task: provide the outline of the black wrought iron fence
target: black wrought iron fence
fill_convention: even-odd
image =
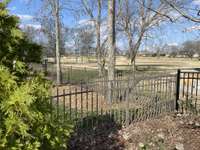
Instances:
[[[145,119],[155,117],[161,114],[170,112],[175,110],[176,82],[176,76],[168,74],[168,75],[153,76],[147,77],[142,77],[135,79],[128,79],[116,80],[110,81],[106,80],[91,82],[86,84],[74,85],[66,85],[54,88],[53,91],[53,96],[51,100],[52,112],[52,116],[58,119],[67,120],[79,121],[83,123],[88,118],[101,116],[108,115],[112,118],[117,122],[123,124],[128,124],[134,121],[144,120]],[[112,89],[107,88],[109,83],[112,83]],[[108,96],[112,97],[112,101],[108,101]],[[113,95],[109,95],[110,92]],[[95,123],[94,119],[92,122]]]
[[[187,112],[196,113],[200,113],[200,72],[197,68],[195,71],[195,69],[193,70],[178,70],[177,77],[178,82],[177,85],[177,99],[179,103],[179,110],[183,113]]]

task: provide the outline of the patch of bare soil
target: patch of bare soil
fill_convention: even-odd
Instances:
[[[101,122],[91,125],[91,122],[88,122],[87,126],[78,128],[72,136],[69,143],[69,149],[72,150],[122,150],[125,148],[124,145],[125,142],[121,135],[120,135],[118,131],[121,130],[121,126],[108,118],[107,116],[103,116]],[[88,119],[90,118],[86,118],[84,119]],[[98,121],[100,121],[99,118]]]
[[[135,123],[128,127],[120,131],[120,135],[125,139],[125,149],[132,150],[137,150],[141,149],[148,150],[199,150],[200,148],[200,116],[183,115],[179,114],[177,115],[170,115],[160,118],[142,122]]]
[[[127,150],[200,150],[200,116],[173,114],[175,115],[169,115],[155,119],[134,123],[128,127],[122,128],[114,122],[107,121],[102,124],[94,126],[94,127],[87,130],[79,129],[76,131],[70,140],[70,149],[83,150],[122,150],[120,149]]]

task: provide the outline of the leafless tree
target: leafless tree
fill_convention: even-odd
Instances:
[[[177,12],[183,17],[191,21],[198,23],[200,23],[200,18],[198,18],[190,14],[182,9],[180,9],[182,8],[178,6],[174,1],[170,0],[162,0],[160,1],[164,2],[172,8]],[[198,16],[200,16],[200,10],[196,10],[197,17]],[[188,3],[191,3],[191,1],[188,2],[184,0],[180,0],[183,1],[185,1],[185,3],[183,4],[188,5]]]
[[[92,21],[94,25],[96,34],[96,55],[98,68],[99,72],[99,76],[103,76],[104,75],[105,59],[103,53],[103,47],[106,41],[106,39],[102,39],[101,32],[102,17],[102,12],[106,5],[105,4],[105,0],[81,0],[81,8],[83,9],[80,9],[81,13],[89,17],[90,19],[90,21]]]
[[[172,21],[172,18],[167,14],[169,14],[171,10],[169,6],[164,3],[161,2],[159,3],[152,0],[123,0],[119,6],[120,14],[119,12],[118,25],[118,29],[123,32],[124,32],[128,40],[130,59],[131,59],[131,63],[133,67],[133,72],[135,69],[135,59],[140,46],[145,35],[147,35],[147,32],[154,28],[159,26],[162,22],[167,21]]]
[[[26,26],[28,27],[24,27],[23,30],[27,38],[31,41],[35,42],[36,36],[36,35],[38,32],[38,30],[31,26]]]
[[[83,28],[79,29],[79,31],[77,37],[78,38],[77,41],[78,46],[81,56],[87,56],[89,61],[89,55],[93,53],[92,52],[94,41],[94,35],[92,31],[90,29],[86,28]],[[82,61],[83,63],[83,60]]]
[[[195,53],[197,53],[198,55],[199,49],[199,41],[185,41],[182,45],[181,50],[180,48],[179,54],[185,55],[192,59]]]
[[[116,40],[115,35],[116,37],[115,28],[115,9],[116,1],[114,0],[108,0],[108,81],[109,79],[108,86],[108,101],[111,102],[112,100],[112,91],[114,78],[115,68],[115,54],[116,44]]]
[[[186,10],[188,10],[188,8],[185,10],[184,10],[175,3],[173,1],[167,0],[160,0],[164,2],[172,8],[183,17],[189,20],[190,21],[191,21],[198,24],[199,25],[195,26],[189,28],[184,31],[189,32],[190,32],[194,30],[199,30],[200,28],[200,24],[199,26],[200,20],[200,12],[199,8],[197,9],[191,9],[193,10],[193,14],[191,14],[187,11]],[[194,42],[192,45],[191,42],[187,42],[183,44],[186,45],[182,47],[194,47],[194,44],[193,46]],[[187,7],[187,5],[190,3],[191,5],[191,1],[187,2],[186,0],[186,3],[183,5]],[[189,53],[188,51],[189,55],[189,56],[193,55],[191,54],[194,53],[192,49]],[[199,53],[199,48],[196,48],[197,50],[198,55]],[[195,44],[198,47],[200,46],[197,44]],[[196,16],[193,15],[196,14]]]
[[[37,17],[37,21],[38,19],[42,25],[46,25],[43,28],[44,33],[46,33],[49,41],[51,43],[52,41],[51,48],[53,51],[55,45],[56,67],[56,76],[57,84],[61,84],[61,69],[60,60],[61,42],[61,21],[60,17],[61,11],[61,6],[60,1],[62,0],[42,0],[41,13],[40,17]]]
[[[57,80],[57,84],[61,84],[61,72],[60,57],[60,18],[59,20],[60,16],[60,9],[59,0],[52,0],[52,7],[53,13],[55,24],[56,41],[56,68]]]

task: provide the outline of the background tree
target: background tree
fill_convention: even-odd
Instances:
[[[56,41],[56,66],[57,80],[57,84],[61,84],[61,71],[60,56],[60,37],[61,39],[60,32],[60,9],[59,0],[52,0],[52,4],[51,2],[53,13],[55,23],[55,27]]]
[[[45,55],[51,57],[55,57],[56,42],[55,35],[55,24],[53,18],[53,17],[50,12],[46,11],[44,11],[40,13],[36,19],[41,25],[41,31],[44,35],[44,38],[46,38],[45,42],[44,40],[44,45],[43,45],[45,49]]]
[[[167,54],[171,57],[176,57],[180,52],[180,46],[178,45],[170,45],[167,44],[163,45],[162,49],[165,53],[166,54]]]
[[[80,55],[83,56],[87,56],[89,60],[90,53],[91,55],[92,53],[92,52],[94,45],[94,35],[92,31],[86,28],[81,28],[83,29],[79,29],[78,36],[79,40],[78,38],[78,43],[77,43],[79,46]],[[82,61],[83,63],[83,60]]]
[[[37,42],[37,40],[36,40],[38,36],[38,35],[40,32],[40,30],[38,29],[33,28],[35,27],[30,26],[26,26],[22,28],[23,31],[25,35],[28,39],[28,40],[33,42]]]
[[[191,3],[192,5],[193,0],[191,1],[183,0],[185,1],[179,0],[177,1],[183,3],[183,7],[181,7],[175,3],[173,2],[175,1],[164,0],[160,0],[166,3],[168,5],[184,18],[186,18],[186,19],[191,21],[192,22],[197,23],[197,26],[192,27],[188,30],[191,31],[194,30],[199,30],[199,26],[200,20],[199,15],[200,17],[200,12],[199,8],[194,8],[192,9],[187,7],[188,5],[189,7]],[[193,52],[193,50],[189,52],[186,52],[190,54],[188,55],[191,56]],[[184,43],[186,44],[185,47],[189,46],[190,47],[189,45],[192,45],[188,43]],[[186,29],[187,32],[188,29]],[[198,45],[197,43],[196,47]],[[197,52],[198,54],[200,53],[198,52]]]
[[[108,0],[108,78],[109,82],[108,83],[108,100],[111,104],[112,98],[113,92],[112,94],[113,83],[115,75],[115,57],[116,41],[115,24],[115,9],[116,1],[114,0]]]
[[[193,9],[193,13],[192,11],[193,14],[190,13],[192,12],[187,11],[192,9],[188,9],[187,6],[191,4],[191,2],[195,1],[196,0],[189,1],[191,0],[187,1],[189,0],[179,0],[175,1],[165,0],[161,0],[159,1],[164,2],[168,5],[183,17],[193,22],[200,23],[200,18],[197,17],[200,16],[200,10],[198,9]],[[180,7],[179,3],[183,3],[183,5],[180,5],[183,6],[184,7]],[[196,11],[196,16],[194,16],[194,11]],[[185,7],[186,5],[186,9]]]
[[[195,51],[197,55],[198,53],[200,59],[200,40],[196,40],[198,41],[195,41]]]
[[[61,66],[60,62],[61,44],[61,36],[62,38],[61,31],[62,31],[61,26],[61,21],[60,17],[62,9],[61,5],[62,5],[64,1],[58,0],[43,0],[43,1],[41,9],[43,15],[40,16],[40,21],[45,25],[46,29],[44,27],[43,30],[47,33],[48,37],[48,40],[54,43],[55,44],[51,44],[53,50],[55,45],[55,51],[56,69],[56,76],[57,84],[61,84]],[[46,19],[48,20],[45,20]],[[50,24],[47,24],[48,23]]]
[[[179,53],[183,55],[185,55],[189,57],[189,58],[193,58],[194,53],[195,55],[196,49],[195,42],[191,41],[187,41],[183,43],[182,46],[182,47]]]
[[[125,32],[124,33],[127,38],[128,42],[131,63],[133,66],[133,70],[135,70],[135,59],[138,51],[143,40],[143,37],[151,30],[159,26],[162,22],[171,20],[171,19],[168,15],[171,11],[172,10],[169,6],[164,3],[151,0],[125,0],[121,2],[119,6],[119,11],[118,23],[117,21],[119,31]]]
[[[80,14],[82,14],[87,16],[91,19],[88,20],[91,21],[93,24],[95,29],[96,41],[96,55],[98,68],[99,72],[99,76],[103,76],[104,75],[105,59],[103,53],[103,47],[107,39],[103,39],[101,33],[101,28],[103,20],[102,12],[105,10],[106,6],[105,0],[81,0],[80,7]]]

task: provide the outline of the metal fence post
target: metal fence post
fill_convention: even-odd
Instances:
[[[43,62],[43,71],[45,75],[46,77],[48,73],[47,66],[48,60],[46,59],[44,59]]]
[[[178,105],[179,98],[180,84],[180,77],[181,71],[179,68],[177,71],[177,75],[176,88],[176,106],[175,107],[178,112],[179,109],[179,103]]]

